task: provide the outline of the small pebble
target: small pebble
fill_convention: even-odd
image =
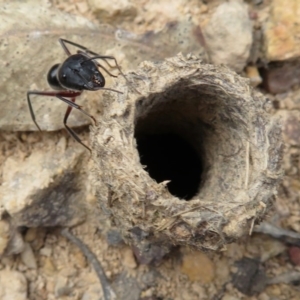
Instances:
[[[248,6],[242,1],[221,1],[221,4],[216,9],[203,29],[204,36],[211,59],[214,64],[225,64],[234,70],[238,72],[242,71],[246,65],[252,45],[252,23],[249,17]]]
[[[256,66],[247,66],[246,69],[246,74],[250,81],[251,86],[255,87],[262,83],[262,79]]]
[[[270,300],[270,298],[266,293],[262,293],[258,296],[258,300]]]
[[[299,36],[300,32],[299,21],[299,0],[273,0],[271,1],[267,1],[269,11],[268,16],[263,25],[264,26],[263,35],[264,44],[262,48],[267,61],[274,61],[295,60],[299,59],[300,51],[300,43]],[[296,75],[295,78],[300,76]]]
[[[117,296],[117,299],[128,300],[139,300],[141,292],[141,289],[136,279],[136,278],[131,277],[125,272],[122,273],[116,277],[112,284],[112,287]]]
[[[129,248],[125,248],[123,251],[123,265],[129,268],[134,269],[137,267],[137,264],[133,253],[131,249]]]
[[[46,285],[46,289],[48,293],[54,293],[55,285],[52,279],[48,279]]]
[[[0,257],[3,254],[8,244],[10,237],[10,228],[9,223],[5,220],[0,220]]]
[[[203,14],[208,12],[208,6],[206,4],[202,4],[200,7],[200,13],[202,13]]]
[[[237,298],[231,295],[225,294],[222,298],[222,300],[240,300],[240,298]]]
[[[15,231],[11,238],[11,239],[8,246],[5,251],[5,254],[9,256],[10,255],[16,254],[20,254],[23,251],[24,247],[24,241],[22,235],[17,231]]]
[[[86,258],[82,252],[80,252],[82,251],[76,248],[76,250],[74,254],[74,262],[75,266],[76,266],[80,269],[85,268],[87,266],[87,262]]]
[[[280,297],[282,293],[280,285],[270,285],[272,286],[268,286],[266,290],[266,293],[271,296],[275,296],[275,298],[271,297],[271,299],[283,299]],[[279,297],[281,298],[276,298]]]
[[[27,286],[27,282],[25,276],[21,273],[16,271],[8,270],[1,270],[0,273],[0,296],[2,300],[27,300],[27,291],[28,287]]]
[[[43,268],[44,271],[46,275],[53,276],[56,272],[56,268],[51,258],[50,257],[46,257],[45,262]]]
[[[261,292],[265,289],[267,282],[267,278],[263,266],[259,260],[245,257],[240,260],[235,262],[236,271],[232,275],[232,282],[235,288],[242,293],[248,296],[252,296]]]
[[[78,2],[77,4],[76,2],[76,7],[77,7],[81,14],[85,14],[89,9],[89,8],[86,2]]]
[[[266,90],[272,94],[277,94],[286,92],[290,90],[294,86],[299,85],[300,81],[299,76],[295,75],[300,73],[300,65],[298,62],[293,63],[270,64],[267,69],[261,69],[263,80],[263,85]]]
[[[112,230],[108,231],[108,232],[106,236],[107,241],[109,245],[115,246],[119,245],[123,243],[123,240],[121,235],[119,231],[117,230]]]
[[[300,266],[300,247],[299,247],[294,246],[290,247],[288,251],[290,259],[293,264],[297,266]]]
[[[37,229],[35,237],[31,244],[31,245],[34,250],[38,250],[44,246],[45,240],[46,230],[44,228],[40,228],[38,229]]]
[[[43,247],[45,248],[41,248],[39,252],[41,254],[39,255],[50,257],[52,253],[52,249],[49,247]]]
[[[26,233],[24,239],[25,241],[31,243],[29,242],[33,242],[36,239],[37,235],[37,228],[36,228],[32,227],[34,228],[29,228]]]
[[[215,273],[215,269],[213,263],[209,258],[208,256],[201,252],[192,252],[184,254],[182,262],[181,271],[188,276],[191,281],[199,281],[202,283],[208,283],[212,281],[214,277]]]
[[[95,300],[104,299],[100,296],[102,296],[102,291],[100,286],[98,282],[97,284],[90,285],[87,290],[86,290],[82,296],[81,300]]]
[[[54,292],[57,298],[64,296],[68,296],[72,291],[71,287],[67,286],[68,280],[66,277],[59,276],[56,281],[54,289]]]
[[[28,243],[25,243],[24,248],[24,249],[21,254],[21,259],[22,261],[28,268],[33,269],[37,269],[37,265],[36,261],[35,256],[31,247]]]
[[[136,17],[137,13],[137,9],[130,1],[126,0],[104,0],[100,1],[94,0],[88,0],[89,7],[95,16],[104,23],[110,23],[114,22],[114,23],[118,22],[119,23],[126,20],[131,22]]]

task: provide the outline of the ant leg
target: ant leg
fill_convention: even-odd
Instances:
[[[97,62],[97,66],[101,68],[108,74],[112,77],[117,78],[117,77],[118,76],[114,75],[108,71],[105,67],[98,63]]]
[[[86,89],[92,91],[96,91],[101,89],[102,90],[107,90],[119,93],[119,94],[123,94],[123,92],[122,92],[114,89],[101,87],[96,88],[92,88],[88,87],[88,85],[87,86]],[[70,106],[72,106],[76,108],[75,106],[78,106],[78,109],[79,109],[86,114],[87,113],[83,111],[77,104],[71,103],[70,102]],[[88,84],[88,83],[86,79],[79,73],[78,74],[86,84]],[[68,101],[69,103],[69,100],[62,98],[58,98],[61,99],[61,100],[66,102]],[[95,121],[95,125],[96,123],[96,122],[94,118],[92,116],[88,115],[89,116]]]
[[[106,90],[115,92],[121,94],[123,94],[123,92],[113,89],[109,88],[98,87],[100,88],[90,89],[93,91],[102,90]]]
[[[97,58],[104,60],[108,65],[111,68],[117,68],[122,75],[125,79],[127,81],[128,81],[117,62],[116,58],[112,56],[103,56],[96,53],[81,45],[65,39],[59,38],[59,41],[66,54],[70,57],[71,53],[67,47],[66,44],[69,44],[84,50],[85,53],[91,54],[95,56],[90,58],[87,60],[91,60]],[[115,63],[116,66],[112,66],[106,59],[113,59]],[[82,53],[84,51],[78,51],[78,53]]]
[[[96,61],[97,66],[103,69],[106,73],[112,77],[117,78],[117,76],[108,71],[104,66],[100,64]],[[86,54],[86,52],[81,50],[78,50],[77,53],[82,54]],[[104,59],[103,59],[108,65],[111,68],[116,68],[116,66],[112,66]]]
[[[91,54],[95,56],[100,56],[100,55],[88,49],[84,50],[86,51],[78,50],[77,53],[82,54]],[[117,66],[114,66],[109,63],[105,58],[102,58],[103,62],[104,60],[108,66],[113,69],[118,68]]]
[[[83,107],[75,103],[75,99],[74,102],[72,99],[71,101],[59,95],[56,95],[56,97],[69,105],[69,107],[71,107],[77,109],[89,117],[94,121],[94,122],[96,126],[97,122],[95,118],[91,115],[86,112],[86,111],[81,108]],[[74,99],[76,98],[71,98]]]
[[[115,68],[117,68],[121,74],[125,79],[127,81],[128,81],[126,77],[123,72],[122,72],[120,67],[117,62],[116,58],[112,56],[107,56],[97,55],[92,57],[91,57],[86,60],[85,61],[80,64],[82,64],[86,61],[97,59],[101,59],[105,61],[106,62],[107,62],[106,59],[113,59],[116,65]],[[113,67],[108,64],[112,69]]]
[[[97,53],[90,50],[88,48],[81,45],[65,39],[59,38],[59,41],[62,47],[67,55],[70,56],[71,54],[69,50],[66,45],[67,44],[69,44],[85,51],[86,54],[92,55],[94,56],[89,58],[86,60],[101,59],[106,62],[109,67],[112,68],[117,68],[128,84],[130,84],[129,80],[127,78],[121,70],[121,69],[115,57],[111,56],[105,56],[97,54]],[[115,63],[115,66],[113,66],[106,60],[108,59],[113,59]],[[107,72],[107,70],[102,66],[101,66],[107,73],[114,77],[116,77]],[[134,89],[139,95],[140,93],[135,87]],[[82,51],[80,52],[77,53],[82,53]]]
[[[83,143],[76,133],[67,125],[67,120],[73,108],[73,106],[68,106],[68,107],[65,114],[63,122],[66,129],[71,136],[79,143],[91,152],[91,149]],[[75,102],[75,98],[72,98],[70,102]]]
[[[66,43],[74,46],[83,50],[87,53],[89,53],[93,55],[98,55],[98,54],[81,45],[65,39],[59,38],[59,41],[61,45],[69,57],[69,55],[70,51],[68,49],[66,45]]]
[[[66,42],[68,41],[59,38],[59,42],[64,51],[67,55],[68,56],[72,55],[71,54],[70,50],[69,50],[65,44],[65,42]]]
[[[32,106],[31,102],[30,97],[31,94],[35,94],[33,93],[35,92],[29,91],[27,93],[27,100],[30,113],[32,119],[36,126],[39,130],[40,132],[41,130],[41,129],[36,121],[34,112]]]
[[[82,64],[86,61],[97,59],[101,59],[107,62],[106,59],[113,59],[116,65],[116,67],[119,71],[120,73],[124,78],[129,86],[131,86],[131,84],[127,78],[121,70],[120,67],[117,62],[116,58],[112,56],[108,56],[96,55],[98,56],[91,57],[87,59],[80,64]],[[134,91],[135,90],[139,95],[140,93],[137,89],[133,87]],[[109,74],[107,70],[104,67],[100,65],[105,71]],[[108,65],[110,66],[109,63]]]
[[[84,114],[91,118],[95,123],[96,124],[97,124],[96,120],[93,116],[89,114],[84,110],[83,111],[82,106],[81,106],[63,97],[71,98],[75,98],[79,96],[83,92],[77,91],[79,92],[65,91],[29,91],[28,90],[27,95],[28,104],[31,116],[33,121],[37,126],[39,129],[39,127],[35,119],[35,115],[34,114],[29,96],[30,95],[38,95],[43,96],[56,97],[70,106],[79,110]]]
[[[106,56],[98,55],[89,58],[81,63],[82,65],[85,61],[97,59],[101,59],[104,60],[110,67],[110,64],[105,60],[107,59],[111,59],[115,61],[116,67],[114,68],[117,68],[122,76],[123,76],[129,86],[131,86],[131,84],[125,75],[121,70],[120,66],[119,66],[115,57],[111,56]],[[141,94],[135,87],[131,87],[139,94]],[[109,74],[105,68],[101,65],[99,66],[106,71]]]
[[[106,64],[112,69],[117,69],[115,68],[119,69],[120,73],[121,72],[119,67],[116,65],[114,66],[109,63],[106,59],[107,58],[102,58],[104,57],[100,58],[104,61],[105,61]],[[96,54],[93,56],[100,56],[102,55]]]
[[[95,64],[96,62],[97,66],[101,68],[108,74],[112,77],[116,78],[118,77],[107,70],[107,69],[96,61]],[[86,52],[81,50],[78,50],[77,53],[82,54],[86,54]],[[112,66],[106,61],[106,60],[105,61],[109,66],[111,68],[117,68]]]
[[[127,78],[121,70],[120,67],[117,62],[116,58],[112,56],[108,56],[96,55],[98,56],[91,57],[87,59],[80,64],[82,64],[86,61],[97,59],[101,59],[107,62],[106,59],[113,59],[116,65],[116,67],[119,71],[120,73],[124,78],[129,86],[131,86],[131,84]],[[139,94],[141,94],[135,87],[131,87]],[[100,65],[105,71],[109,74],[107,71],[104,67]],[[109,63],[108,65],[110,66]]]
[[[63,94],[63,96],[69,97],[74,96],[76,97],[80,95],[82,93],[80,92],[75,93],[69,92],[54,92],[32,91],[28,91],[27,94],[27,98],[28,106],[30,111],[31,117],[33,121],[39,130],[40,132],[41,130],[37,122],[36,121],[34,112],[32,106],[30,98],[30,95],[51,96],[49,97],[53,96],[57,97],[61,100],[65,102],[69,105],[74,107],[80,110],[85,114],[89,116],[95,121],[95,119],[80,108],[80,106],[66,99],[59,96],[59,95]]]

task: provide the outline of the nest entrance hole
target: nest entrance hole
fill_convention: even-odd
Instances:
[[[168,190],[172,195],[181,199],[189,200],[196,196],[205,181],[205,174],[209,166],[207,159],[206,151],[210,151],[205,143],[206,139],[207,127],[202,121],[199,112],[199,94],[190,91],[190,92],[175,89],[168,92],[158,94],[139,100],[136,105],[135,126],[135,136],[141,164],[146,167],[145,169],[154,180],[159,183],[163,181],[170,181],[167,185]]]
[[[198,193],[202,170],[202,164],[198,154],[188,142],[178,135],[171,133],[161,134],[157,134],[147,135],[138,135],[137,140],[138,150],[140,157],[141,164],[147,166],[146,169],[150,176],[158,182],[170,180],[167,186],[170,193],[179,198],[189,200]]]

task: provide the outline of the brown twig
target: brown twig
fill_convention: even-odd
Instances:
[[[104,300],[112,300],[114,297],[114,293],[108,282],[108,280],[100,263],[94,253],[90,250],[88,246],[70,232],[68,228],[65,228],[61,230],[61,235],[68,239],[71,242],[77,246],[87,258],[90,263],[93,267],[98,277],[102,287]]]
[[[300,279],[300,272],[296,272],[290,272],[281,274],[273,278],[269,279],[268,278],[267,284],[274,284],[283,283],[288,284],[299,281]]]
[[[253,231],[265,234],[272,236],[272,237],[280,240],[283,242],[298,246],[300,246],[300,234],[296,232],[277,227],[268,222],[264,222],[259,225],[255,226]]]

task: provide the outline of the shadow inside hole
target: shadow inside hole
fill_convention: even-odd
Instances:
[[[139,153],[141,164],[146,166],[146,170],[152,178],[156,180],[159,183],[163,181],[170,180],[167,186],[170,193],[175,196],[182,199],[188,200],[197,194],[200,184],[203,167],[201,161],[197,152],[186,140],[175,134],[169,133],[171,134],[153,134],[136,136],[137,144],[137,148]]]

